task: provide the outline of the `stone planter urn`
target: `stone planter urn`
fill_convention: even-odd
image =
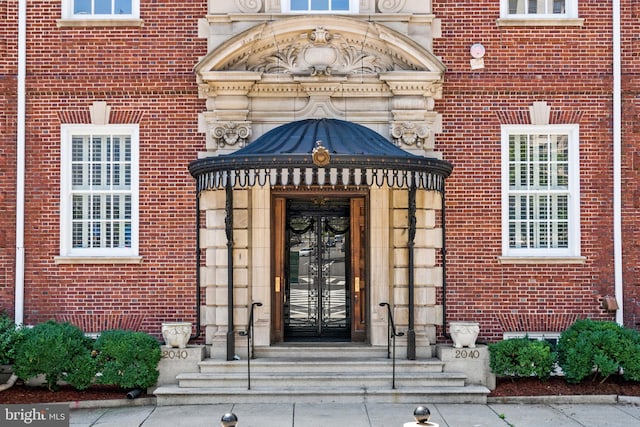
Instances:
[[[476,347],[475,343],[479,332],[479,322],[474,322],[457,321],[453,322],[450,322],[450,334],[454,344],[453,343],[454,348],[460,348],[465,347],[474,348]]]
[[[166,346],[174,348],[175,347],[182,349],[186,347],[191,335],[192,323],[188,322],[169,322],[167,323],[162,323],[162,333]]]

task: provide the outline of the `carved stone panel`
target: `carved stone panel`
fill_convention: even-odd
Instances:
[[[262,11],[263,0],[235,0],[236,5],[241,12],[248,13],[257,13]]]

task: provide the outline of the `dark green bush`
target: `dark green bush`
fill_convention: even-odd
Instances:
[[[602,376],[602,383],[612,374],[621,373],[627,380],[640,381],[640,334],[635,330],[623,328],[614,322],[608,321],[596,321],[588,319],[583,319],[577,321],[569,328],[561,334],[558,344],[558,360],[568,382],[577,384],[589,375]]]
[[[146,388],[156,384],[159,374],[157,367],[161,357],[160,343],[153,337],[145,333],[120,330],[104,331],[96,341],[95,345],[97,366],[99,374],[97,379],[99,383],[117,385],[123,388]]]
[[[490,359],[490,367],[495,374],[499,376],[526,377],[535,376],[544,381],[549,378],[554,368],[556,360],[556,353],[552,351],[550,344],[544,341],[532,340],[525,338],[506,339],[505,340],[489,345]]]
[[[22,336],[22,329],[17,327],[12,318],[11,318],[5,313],[0,313],[0,365],[13,365],[15,361],[15,349]]]
[[[58,386],[58,381],[64,381],[78,389],[84,389],[90,386],[95,374],[95,362],[91,355],[92,340],[86,337],[80,329],[68,323],[58,323],[53,320],[37,325],[30,329],[24,328],[24,335],[16,347],[14,371],[22,379],[27,380],[42,374],[45,378],[48,388],[54,391]]]

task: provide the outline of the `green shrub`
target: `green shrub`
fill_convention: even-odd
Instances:
[[[120,330],[104,331],[96,341],[95,348],[97,354],[96,358],[98,369],[98,383],[116,385],[124,388],[146,388],[156,384],[159,374],[157,367],[161,357],[160,343],[153,337],[145,333]]]
[[[92,340],[86,337],[80,329],[68,323],[58,323],[53,320],[37,325],[30,329],[25,328],[23,338],[16,347],[14,371],[22,379],[27,380],[42,374],[50,390],[56,390],[59,381],[64,381],[78,389],[84,389],[90,386],[95,374],[95,362],[91,355]]]
[[[6,313],[0,313],[0,365],[13,365],[15,361],[15,350],[18,343],[22,337],[22,331]]]
[[[640,334],[635,330],[623,328],[614,322],[608,321],[596,321],[588,319],[583,319],[577,321],[561,334],[558,344],[558,360],[568,382],[577,383],[590,375],[596,376],[600,375],[603,383],[611,374],[622,373],[625,379],[636,381],[640,381]]]
[[[495,375],[502,376],[526,377],[535,376],[542,380],[548,379],[553,371],[556,361],[556,353],[552,351],[550,344],[544,341],[532,340],[525,337],[505,340],[489,345],[490,359],[490,366]]]

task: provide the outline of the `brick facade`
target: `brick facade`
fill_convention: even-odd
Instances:
[[[613,320],[615,313],[602,308],[602,298],[614,295],[612,69],[611,7],[600,2],[578,0],[583,26],[498,26],[499,1],[452,2],[432,0],[432,12],[441,22],[441,36],[433,39],[433,52],[446,66],[442,99],[436,101],[435,110],[442,114],[442,132],[435,136],[435,149],[455,167],[446,184],[446,314],[448,320],[473,320],[481,323],[480,340],[497,340],[508,329],[548,328],[560,331],[578,316]],[[52,318],[73,319],[94,315],[107,319],[143,316],[138,328],[159,335],[159,323],[170,320],[195,321],[195,184],[186,167],[205,147],[205,136],[198,129],[198,115],[207,108],[199,95],[193,68],[208,51],[207,40],[198,35],[198,21],[207,15],[207,2],[141,1],[142,26],[112,27],[69,27],[55,25],[60,16],[60,2],[39,0],[28,3],[25,246],[25,323],[31,324]],[[111,108],[111,123],[139,123],[140,135],[140,264],[59,264],[60,164],[60,126],[64,123],[86,123],[89,119],[89,107],[96,101],[106,101]],[[583,263],[510,264],[501,261],[501,124],[528,124],[530,105],[543,100],[551,108],[551,123],[580,125],[581,239]],[[639,248],[640,166],[639,110],[638,53],[634,41],[638,30],[636,2],[622,0],[623,32],[622,200],[625,301],[625,325],[635,327],[640,323]],[[0,169],[0,284],[0,309],[14,312],[16,112],[17,0],[0,2],[4,25],[0,29]],[[475,42],[486,46],[485,68],[471,70],[469,48]],[[438,288],[437,301],[443,303],[443,290]]]

